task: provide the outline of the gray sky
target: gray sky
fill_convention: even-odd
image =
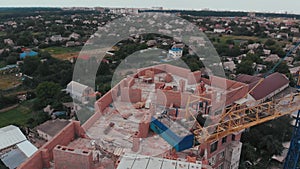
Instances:
[[[281,12],[296,13],[300,14],[300,0],[0,0],[0,7],[71,7],[75,6],[86,7],[93,7],[97,6],[108,7],[162,7],[170,9],[202,9],[207,8],[215,10],[230,10],[249,11],[272,12]]]

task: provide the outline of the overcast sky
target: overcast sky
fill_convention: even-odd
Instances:
[[[149,7],[163,7],[169,9],[202,9],[207,8],[215,10],[253,11],[268,12],[281,12],[296,13],[300,14],[300,0],[0,0],[0,7],[71,7],[75,6],[86,7],[94,7],[98,6],[107,7]]]

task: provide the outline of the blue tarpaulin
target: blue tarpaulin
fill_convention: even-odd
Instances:
[[[20,54],[20,59],[23,59],[29,56],[31,57],[39,55],[38,54],[38,53],[34,51],[30,50],[32,51],[26,51]]]

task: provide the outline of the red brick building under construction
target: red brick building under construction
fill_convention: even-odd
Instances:
[[[242,142],[240,142],[241,133],[230,134],[218,140],[201,142],[194,137],[193,131],[197,125],[205,126],[216,122],[221,108],[228,106],[244,98],[247,94],[249,89],[247,84],[213,76],[208,79],[203,77],[200,71],[192,72],[187,69],[165,64],[155,66],[141,69],[134,74],[122,80],[103,96],[95,102],[95,113],[83,124],[77,121],[73,121],[62,130],[29,159],[18,168],[23,169],[39,169],[48,168],[63,169],[67,168],[74,169],[88,169],[127,168],[138,169],[145,168],[154,169],[154,162],[171,169],[180,166],[184,168],[209,168],[208,166],[218,169],[238,169]],[[141,158],[146,162],[140,162]]]

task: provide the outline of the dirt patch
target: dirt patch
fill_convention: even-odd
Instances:
[[[71,58],[79,55],[79,52],[72,52],[72,53],[58,54],[52,55],[53,57],[61,60],[70,60]]]
[[[13,109],[19,106],[19,104],[17,104],[6,108],[0,109],[0,113],[8,111]]]
[[[9,74],[11,75],[0,75],[0,90],[6,90],[17,86],[21,84],[22,84],[22,83],[19,77],[17,77],[13,74]]]

